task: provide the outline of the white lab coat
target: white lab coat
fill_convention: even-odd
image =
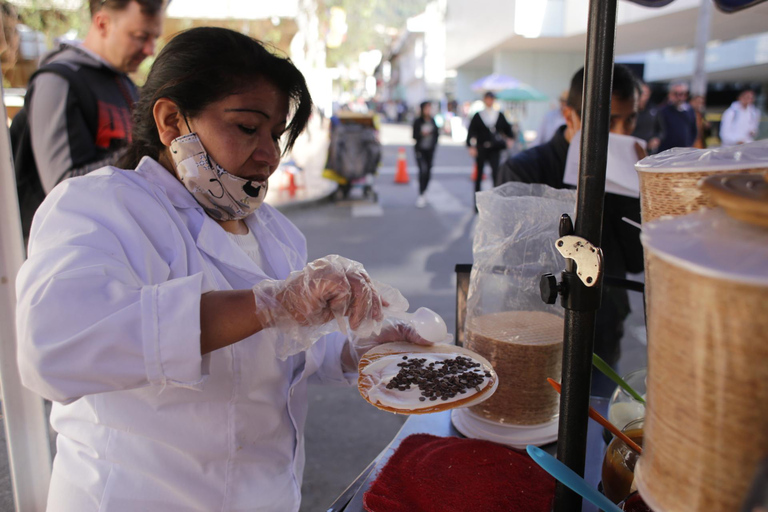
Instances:
[[[190,511],[298,511],[304,459],[303,432],[307,410],[307,379],[348,385],[355,376],[341,373],[340,352],[345,339],[337,333],[320,339],[309,351],[282,362],[275,357],[274,344],[279,334],[270,329],[202,357],[200,353],[200,294],[213,290],[246,289],[267,277],[204,211],[176,178],[154,160],[145,157],[134,172],[110,168],[66,181],[54,189],[40,208],[33,223],[29,256],[17,278],[18,361],[24,385],[54,402],[51,422],[59,434],[47,511],[87,512]],[[291,222],[266,204],[245,221],[256,236],[276,277],[282,279],[306,263],[305,238]]]

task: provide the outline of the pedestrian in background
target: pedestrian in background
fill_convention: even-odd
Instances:
[[[632,135],[644,140],[648,143],[648,148],[649,153],[654,153],[658,147],[659,140],[654,137],[654,130],[656,121],[657,111],[656,107],[650,103],[651,94],[651,90],[647,83],[642,83],[638,106],[638,113],[636,127]]]
[[[723,146],[731,146],[754,141],[757,134],[760,121],[760,112],[754,105],[755,94],[751,89],[744,89],[739,95],[737,100],[723,113],[720,129],[720,138]]]
[[[549,142],[561,126],[566,124],[563,111],[567,105],[569,91],[567,90],[561,93],[558,106],[551,110],[545,114],[534,141],[530,147],[534,147]]]
[[[147,57],[154,53],[155,43],[161,32],[163,17],[163,0],[90,0],[91,24],[82,44],[63,43],[60,47],[43,58],[41,68],[33,75],[27,90],[24,107],[14,119],[11,129],[23,230],[26,238],[35,211],[44,198],[57,184],[70,177],[81,176],[104,166],[114,164],[131,139],[132,107],[138,99],[138,90],[129,77]]]
[[[471,119],[466,140],[466,144],[469,149],[469,153],[476,161],[475,193],[480,191],[485,164],[488,163],[491,168],[493,185],[497,185],[501,153],[510,145],[509,141],[514,141],[515,137],[512,127],[504,116],[495,105],[495,96],[493,92],[487,91],[483,97],[484,109],[476,113]]]
[[[18,363],[23,385],[54,402],[50,422],[59,435],[48,497],[48,511],[67,512],[211,511],[228,510],[299,511],[304,460],[304,428],[308,410],[307,383],[356,385],[358,359],[373,345],[397,340],[427,343],[408,324],[387,322],[379,335],[366,336],[358,327],[383,318],[382,286],[373,284],[361,264],[334,255],[307,263],[306,238],[285,216],[264,202],[269,177],[306,126],[313,105],[305,80],[295,65],[243,34],[221,28],[201,27],[177,35],[166,45],[153,64],[136,108],[132,141],[117,167],[108,167],[56,187],[40,207],[30,241],[30,254],[17,276]],[[313,336],[312,329],[335,324],[334,316],[349,324],[350,336],[337,332]]]
[[[684,82],[672,82],[669,87],[667,104],[659,110],[654,131],[655,138],[659,140],[657,150],[661,152],[674,147],[692,147],[696,139],[697,131],[695,114],[693,109],[687,101],[689,89],[688,84]],[[652,141],[649,146],[656,146],[656,141]]]
[[[706,117],[706,108],[705,97],[702,95],[696,95],[691,98],[690,104],[694,111],[696,119],[697,135],[693,147],[700,149],[705,149],[707,146],[707,140],[711,134],[711,126]]]
[[[432,115],[432,106],[430,102],[426,101],[420,104],[420,115],[414,120],[413,127],[413,138],[415,141],[414,149],[419,171],[419,196],[416,202],[417,208],[422,208],[426,206],[426,202],[425,193],[431,177],[431,169],[436,148],[438,143],[439,133],[437,125]]]

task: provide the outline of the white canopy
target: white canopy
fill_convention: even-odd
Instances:
[[[260,0],[220,0],[213,2],[206,0],[172,0],[169,5],[166,13],[168,18],[209,19],[230,19],[251,20],[275,18],[295,18],[299,10],[299,0],[281,0],[277,2],[271,2]]]

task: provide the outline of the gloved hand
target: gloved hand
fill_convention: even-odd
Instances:
[[[336,330],[349,334],[349,330],[365,337],[379,331],[383,319],[382,308],[389,305],[390,301],[385,300],[360,263],[335,255],[331,255],[311,262],[302,271],[293,271],[285,281],[265,280],[253,287],[256,306],[256,314],[263,326],[279,330],[283,340],[277,347],[279,357],[283,359],[307,349],[320,337]],[[396,290],[386,287],[389,294],[394,293],[396,302],[404,301],[407,310],[407,302]]]
[[[346,354],[342,355],[344,370],[348,372],[356,372],[360,360],[366,352],[379,345],[392,342],[408,342],[413,344],[430,346],[435,344],[434,343],[420,336],[414,327],[410,324],[402,320],[393,318],[387,318],[384,322],[380,334],[364,338],[352,335],[349,339],[345,347]]]

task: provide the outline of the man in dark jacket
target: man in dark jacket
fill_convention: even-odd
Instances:
[[[499,175],[499,184],[511,181],[516,181],[526,183],[542,183],[554,188],[564,188],[563,179],[570,138],[573,134],[567,132],[568,128],[567,124],[558,129],[549,141],[521,152],[509,159],[502,165]]]
[[[470,122],[466,143],[470,154],[476,161],[477,173],[475,183],[475,192],[480,192],[484,167],[486,162],[491,166],[493,184],[498,186],[498,174],[501,154],[515,139],[514,131],[504,115],[495,106],[495,95],[489,91],[484,94],[483,102],[486,108],[473,116]]]
[[[59,182],[70,177],[84,174],[115,161],[115,153],[131,140],[131,112],[133,104],[138,98],[138,91],[127,74],[135,71],[144,59],[154,53],[155,42],[160,33],[162,24],[162,0],[90,0],[91,25],[83,43],[76,46],[64,45],[43,60],[43,65],[54,62],[63,63],[72,68],[89,85],[96,104],[97,123],[95,132],[92,120],[85,117],[82,107],[72,93],[70,83],[59,75],[52,73],[39,74],[30,86],[34,94],[28,107],[33,151],[43,187],[47,193]]]
[[[575,133],[581,129],[581,111],[584,77],[582,68],[573,77],[565,110],[566,126],[560,128],[549,142],[517,154],[505,163],[500,172],[500,182],[517,181],[528,183],[542,183],[557,188],[565,188],[563,181],[569,144]],[[643,255],[638,230],[622,220],[622,216],[640,222],[640,199],[605,193],[601,246],[604,257],[604,273],[609,276],[625,278],[627,272],[638,273],[643,271]],[[625,289],[604,286],[602,304],[597,315],[594,351],[613,366],[620,357],[620,340],[623,335],[623,323],[630,311],[629,300]],[[614,68],[610,128],[611,133],[630,135],[634,130],[638,108],[639,86],[636,78],[626,66],[618,64]],[[594,381],[600,383],[592,389],[605,393],[600,377],[596,376]]]
[[[689,88],[686,82],[674,82],[669,86],[668,103],[658,111],[655,128],[655,136],[659,141],[658,152],[677,147],[692,147],[697,137],[697,128],[695,111],[687,101]]]
[[[154,53],[155,43],[161,31],[163,16],[163,0],[90,0],[91,24],[83,43],[77,45],[65,44],[45,57],[28,87],[22,121],[13,125],[15,160],[18,176],[29,178],[34,184],[18,191],[25,234],[33,214],[42,199],[56,184],[70,177],[82,175],[115,162],[121,151],[131,140],[133,104],[138,100],[138,90],[127,74],[135,71],[146,58]],[[20,152],[31,157],[20,159]]]

